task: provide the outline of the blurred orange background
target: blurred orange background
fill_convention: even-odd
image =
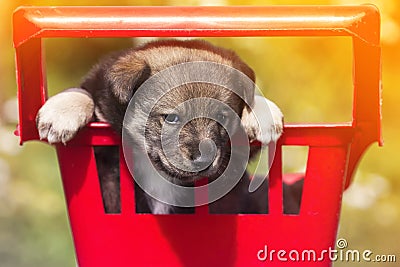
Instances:
[[[185,1],[119,0],[110,1],[64,0],[22,0],[18,1],[0,0],[0,104],[0,265],[6,267],[23,266],[75,266],[73,246],[70,234],[56,156],[52,147],[43,143],[31,142],[20,148],[18,138],[13,135],[17,120],[14,51],[12,45],[12,11],[20,5],[214,5],[263,5],[308,4],[335,5],[362,4],[366,1],[351,0],[287,1],[189,0]],[[278,104],[284,112],[286,122],[332,122],[347,121],[351,119],[352,92],[352,51],[350,38],[339,37],[321,38],[255,38],[208,38],[215,44],[233,49],[255,70],[259,87],[265,95]],[[360,164],[352,185],[345,193],[338,236],[346,239],[351,249],[370,250],[377,254],[394,254],[400,262],[400,248],[397,243],[400,237],[400,161],[397,155],[400,150],[399,113],[400,91],[397,85],[400,79],[400,2],[393,0],[369,0],[380,9],[382,22],[381,37],[383,64],[383,127],[384,147],[379,147],[375,144],[368,150]],[[127,47],[146,41],[142,39],[61,39],[46,40],[46,46],[49,93],[53,94],[65,88],[77,85],[82,77],[100,56],[110,51]],[[305,153],[301,148],[285,151],[285,171],[301,171],[304,167]],[[333,266],[365,266],[361,263],[337,262]],[[398,266],[398,263],[368,263],[368,266]]]

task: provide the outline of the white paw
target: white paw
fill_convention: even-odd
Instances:
[[[254,105],[250,114],[245,108],[242,117],[242,123],[251,141],[258,140],[264,145],[275,142],[279,139],[283,132],[283,115],[281,111],[276,104],[269,100],[261,96],[256,95]]]
[[[48,99],[46,103],[42,106],[37,115],[36,120],[37,126],[39,133],[40,139],[46,139],[50,143],[57,143],[61,142],[65,144],[75,136],[79,129],[86,125],[92,119],[94,110],[94,103],[92,98],[88,92],[79,88],[70,88]]]

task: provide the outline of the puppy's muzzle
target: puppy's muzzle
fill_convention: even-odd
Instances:
[[[192,158],[194,167],[195,167],[196,171],[201,171],[206,169],[210,167],[216,158],[217,152],[217,148],[214,142],[210,139],[204,139],[202,140],[201,140],[198,146],[198,152],[192,154]]]

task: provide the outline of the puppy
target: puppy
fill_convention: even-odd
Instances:
[[[231,174],[240,175],[236,185],[227,193],[210,204],[210,212],[215,213],[266,213],[268,209],[267,204],[267,190],[260,190],[262,197],[258,198],[256,193],[249,193],[249,175],[241,170],[246,167],[249,157],[256,153],[260,147],[248,150],[236,149],[229,145],[237,134],[245,133],[246,142],[258,141],[264,145],[276,141],[282,133],[283,115],[277,106],[269,100],[254,95],[255,74],[252,69],[233,52],[200,40],[183,41],[169,40],[151,42],[141,47],[114,53],[104,58],[90,70],[79,87],[68,89],[50,98],[39,111],[37,117],[37,125],[41,139],[47,139],[49,143],[66,143],[74,137],[79,130],[91,121],[107,121],[118,134],[126,136],[134,152],[134,177],[143,185],[135,189],[137,212],[160,214],[179,213],[186,213],[194,211],[190,206],[180,207],[181,200],[193,197],[158,182],[152,178],[158,175],[172,184],[185,187],[191,187],[195,181],[207,176],[210,182],[218,180],[228,169],[232,169]],[[111,147],[100,147],[95,150],[106,213],[120,213],[118,173],[118,149]],[[161,80],[151,83],[150,79],[163,72]],[[261,108],[266,103],[270,113],[265,120],[260,117],[269,111]],[[231,183],[225,174],[223,184]],[[208,65],[215,69],[201,77],[208,70]],[[148,86],[150,89],[139,92],[140,88]],[[165,150],[163,146],[169,146],[172,151]],[[164,73],[177,66],[175,71]],[[195,82],[185,83],[187,78]],[[206,81],[208,76],[214,84]],[[168,139],[176,141],[171,145]],[[159,197],[167,197],[168,202]],[[190,70],[183,68],[190,65]],[[137,140],[144,140],[144,145]],[[228,164],[233,157],[233,164]]]

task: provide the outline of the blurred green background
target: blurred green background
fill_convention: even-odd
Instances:
[[[0,267],[61,266],[75,266],[74,254],[55,152],[51,146],[37,142],[29,142],[22,147],[18,146],[18,139],[13,134],[17,120],[15,75],[11,17],[14,9],[20,5],[204,5],[210,4],[225,5],[333,4],[360,4],[366,1],[350,0],[290,1],[248,1],[226,0],[211,1],[205,0],[171,1],[100,0],[96,1],[60,0],[49,1],[31,0],[22,1],[0,0],[0,204]],[[257,73],[258,85],[265,94],[282,108],[287,122],[330,122],[347,121],[351,119],[352,89],[351,70],[352,66],[351,43],[350,38],[215,38],[210,40],[215,44],[234,49]],[[400,95],[397,84],[400,80],[400,2],[395,0],[369,0],[381,10],[382,17],[383,79],[384,88],[383,95],[383,132],[386,145],[381,149],[375,144],[368,150],[359,167],[354,182],[344,197],[339,233],[339,237],[347,239],[350,249],[368,249],[377,254],[394,254],[400,263],[400,173],[398,153],[400,149],[399,129]],[[53,93],[77,84],[88,69],[102,55],[110,51],[134,45],[146,40],[141,39],[46,39],[47,66],[49,91]],[[301,148],[289,148],[284,151],[285,169],[289,171],[300,171],[305,163],[305,151]],[[345,263],[337,262],[334,266],[398,266],[398,263]]]

